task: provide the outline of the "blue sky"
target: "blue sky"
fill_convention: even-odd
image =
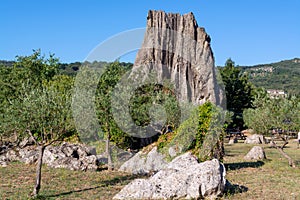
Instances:
[[[148,9],[162,10],[184,14],[193,11],[199,26],[204,27],[212,39],[211,43],[217,65],[223,65],[229,56],[239,65],[249,65],[274,62],[290,58],[300,57],[300,0],[294,0],[167,0],[109,0],[58,0],[46,1],[30,0],[26,1],[20,0],[2,0],[0,4],[0,25],[1,29],[0,42],[0,59],[13,60],[16,55],[30,55],[33,49],[41,49],[44,54],[53,53],[60,58],[60,62],[68,62],[83,61],[92,49],[111,36],[130,29],[145,27]]]

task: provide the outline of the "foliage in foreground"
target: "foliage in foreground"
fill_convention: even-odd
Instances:
[[[170,147],[174,148],[182,152],[190,151],[198,157],[199,161],[203,161],[215,158],[222,160],[224,151],[223,147],[223,143],[224,131],[223,129],[225,118],[224,119],[225,113],[221,109],[210,102],[207,102],[202,105],[196,108],[188,119],[181,124],[178,129],[174,132],[165,134],[161,136],[158,141],[158,146],[161,152],[167,151]]]

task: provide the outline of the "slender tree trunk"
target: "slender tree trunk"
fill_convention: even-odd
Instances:
[[[33,196],[37,196],[41,187],[41,173],[42,165],[42,161],[44,150],[45,149],[44,145],[39,145],[38,147],[39,155],[37,164],[36,169],[36,181],[33,192]]]
[[[111,171],[113,170],[113,165],[111,153],[110,142],[110,134],[108,133],[106,141],[106,150],[108,161],[108,170]]]
[[[283,139],[284,138],[282,138],[284,141],[285,142],[281,147],[276,144],[273,138],[272,139],[272,143],[273,141],[272,146],[273,146],[286,158],[288,159],[289,165],[290,166],[294,168],[296,167],[296,166],[292,158],[287,154],[283,151],[283,149],[288,143],[288,141]]]
[[[287,158],[290,166],[294,168],[296,167],[294,162],[292,158],[287,154],[283,151],[284,150],[279,147],[276,147],[281,154],[286,158]]]

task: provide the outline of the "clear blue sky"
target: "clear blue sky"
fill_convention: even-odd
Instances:
[[[250,65],[262,63],[268,63],[296,57],[300,57],[300,0],[294,0],[167,0],[109,0],[47,0],[43,1],[33,0],[0,0],[0,25],[1,29],[0,42],[0,59],[13,60],[16,55],[30,55],[33,49],[41,49],[44,54],[53,53],[60,58],[60,62],[68,62],[83,61],[90,51],[107,38],[126,30],[145,27],[148,9],[164,10],[168,12],[178,12],[182,14],[190,12],[194,13],[199,26],[204,27],[212,39],[212,47],[215,55],[216,65],[223,65],[227,58],[231,57],[238,65]]]

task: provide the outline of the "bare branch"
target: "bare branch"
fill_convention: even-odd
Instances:
[[[30,129],[25,130],[28,132],[30,136],[33,140],[36,145],[40,145],[39,144],[36,139],[33,135]]]

